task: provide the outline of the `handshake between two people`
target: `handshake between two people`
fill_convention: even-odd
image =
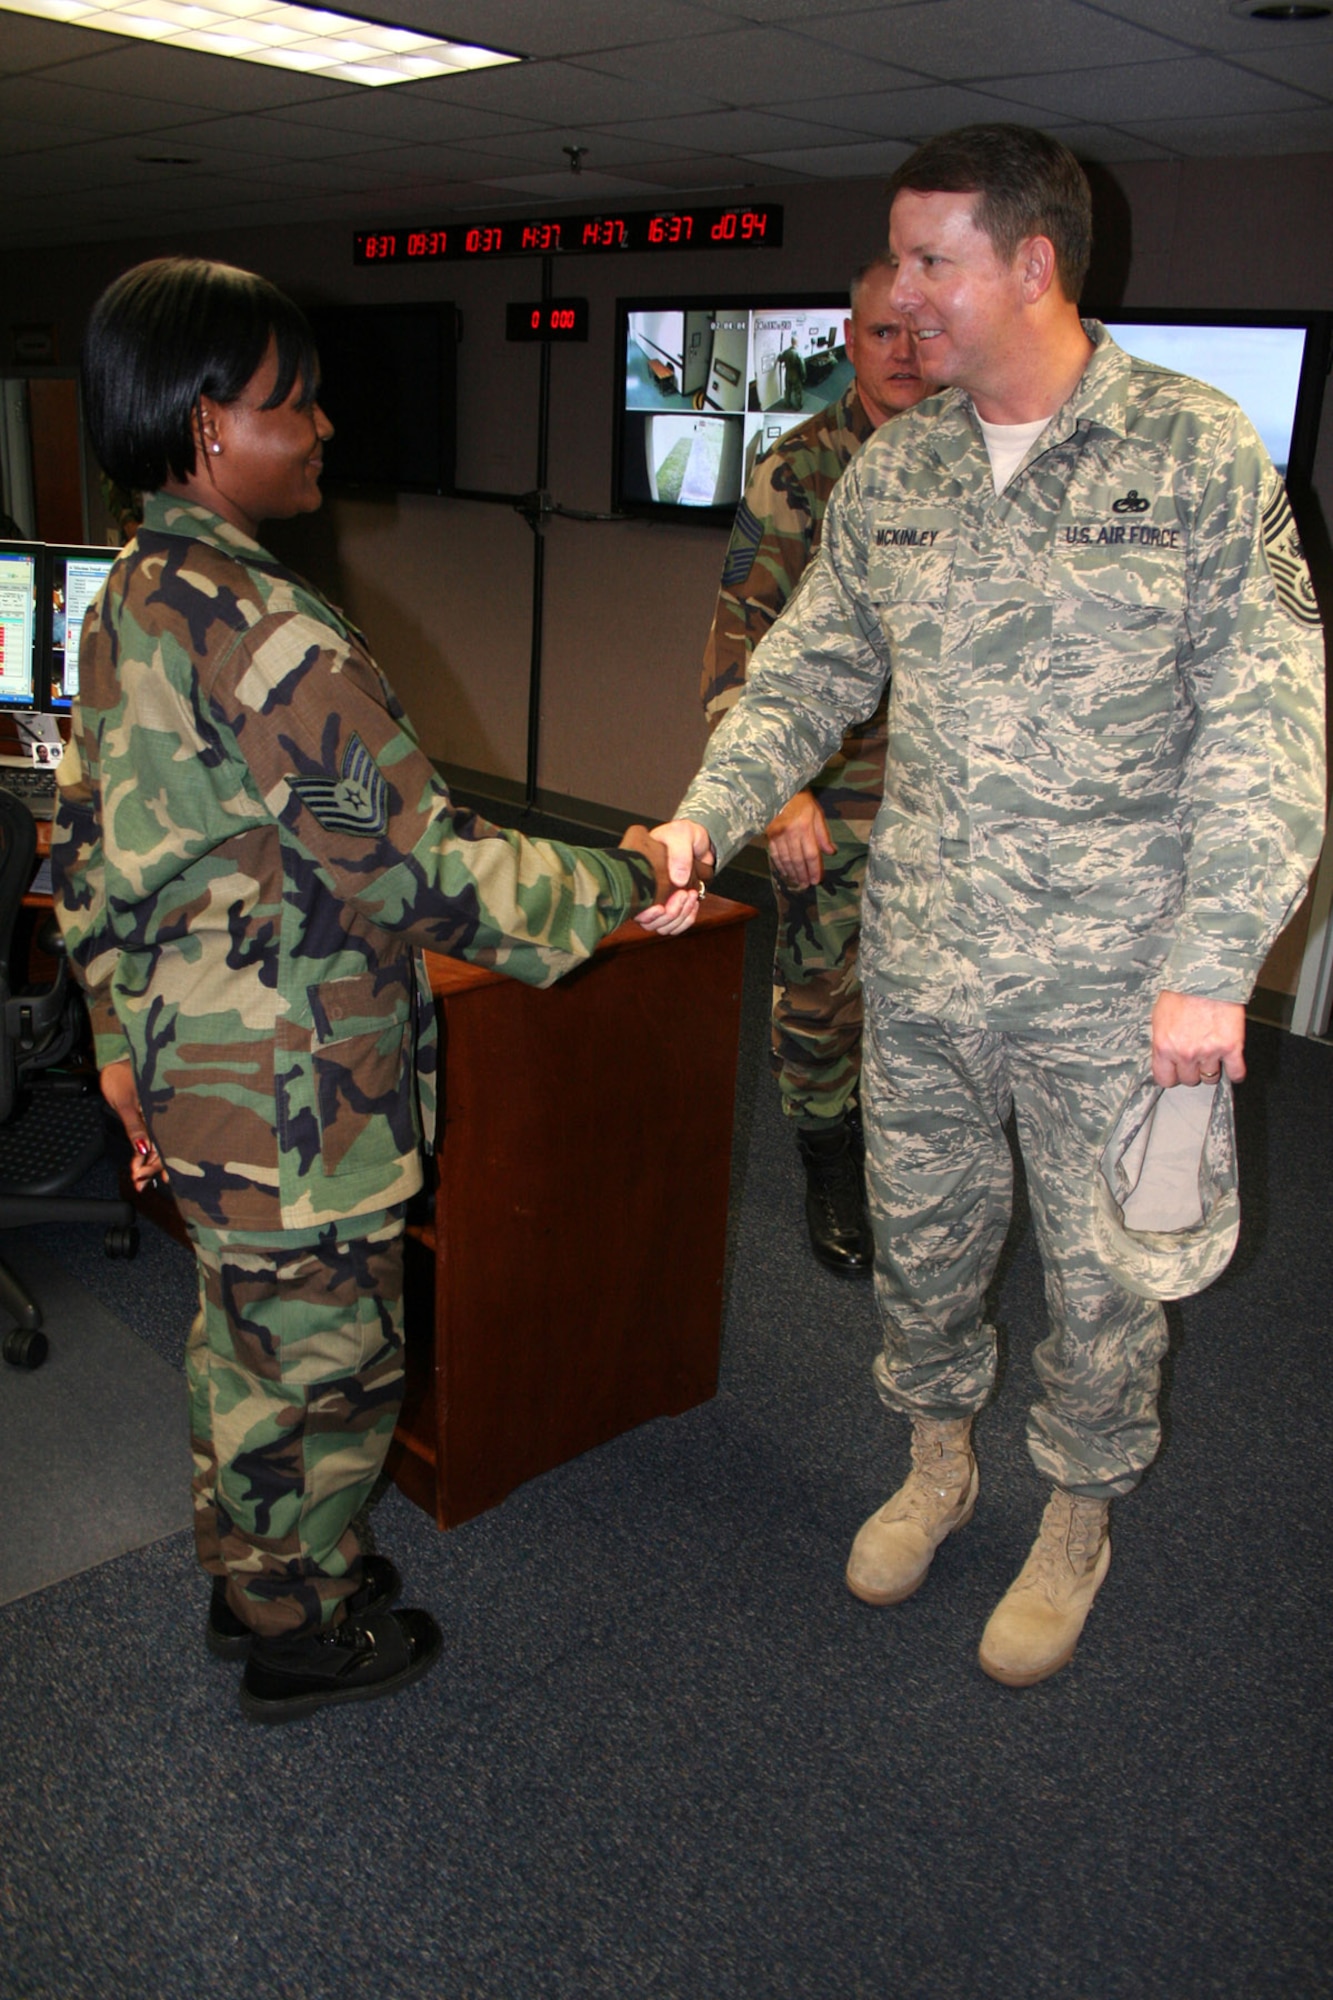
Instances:
[[[694,923],[708,883],[715,872],[715,857],[711,839],[704,826],[689,820],[676,820],[649,830],[637,824],[628,828],[619,847],[642,855],[653,865],[658,901],[635,918],[643,928],[658,935],[673,936],[685,932]]]

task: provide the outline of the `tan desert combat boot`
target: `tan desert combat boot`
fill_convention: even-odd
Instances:
[[[978,1654],[982,1669],[993,1678],[1012,1687],[1031,1686],[1060,1670],[1072,1657],[1091,1605],[1110,1568],[1109,1503],[1081,1498],[1056,1487],[1045,1510],[1040,1530],[1024,1567],[987,1622]]]
[[[947,1536],[971,1521],[980,1482],[970,1443],[971,1418],[943,1419],[915,1418],[912,1425],[912,1469],[902,1487],[862,1526],[854,1541],[846,1573],[848,1588],[861,1600],[879,1606],[900,1603],[916,1591],[925,1578],[936,1549]]]

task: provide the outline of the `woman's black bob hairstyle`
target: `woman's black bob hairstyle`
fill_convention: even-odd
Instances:
[[[282,405],[299,379],[303,401],[313,402],[318,388],[318,363],[312,332],[300,309],[267,279],[228,265],[172,256],[137,265],[111,284],[94,307],[82,353],[82,383],[86,415],[97,461],[115,483],[129,490],[153,491],[168,478],[186,479],[197,467],[199,399],[206,395],[220,404],[235,401],[263,361],[271,339],[276,343],[278,374],[265,408]]]

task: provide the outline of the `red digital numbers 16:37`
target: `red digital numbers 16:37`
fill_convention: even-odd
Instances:
[[[689,213],[654,216],[648,224],[648,240],[654,244],[676,244],[690,240],[692,236],[694,217]]]

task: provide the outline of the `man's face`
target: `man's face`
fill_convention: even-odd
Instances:
[[[930,392],[922,378],[910,332],[890,303],[895,274],[887,268],[876,268],[862,280],[851,317],[845,323],[846,352],[854,371],[860,398],[868,414],[877,425],[913,406]]]
[[[1010,265],[1000,261],[990,237],[973,222],[976,194],[901,190],[895,198],[890,217],[889,244],[896,263],[889,287],[892,310],[906,322],[914,336],[920,370],[931,392],[949,384],[982,393],[1023,340],[1023,245]]]

